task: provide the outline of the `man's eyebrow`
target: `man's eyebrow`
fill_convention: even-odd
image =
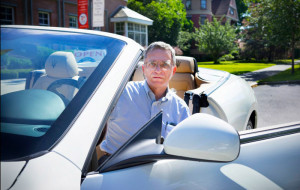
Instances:
[[[170,63],[173,61],[169,60],[160,60],[152,59],[154,60],[150,59],[149,58],[148,62],[159,62]]]

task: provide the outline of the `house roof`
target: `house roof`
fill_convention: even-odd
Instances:
[[[237,15],[231,16],[233,15],[228,15],[228,11],[230,7],[230,4],[231,0],[213,0],[212,7],[212,11],[215,16],[224,16],[222,15],[228,16],[232,19],[237,21],[238,20]],[[237,10],[236,7],[231,7],[236,10],[236,14],[237,14]]]
[[[113,22],[131,22],[139,24],[148,25],[152,25],[153,22],[154,21],[132,10],[127,7],[121,6],[112,14],[110,21]]]

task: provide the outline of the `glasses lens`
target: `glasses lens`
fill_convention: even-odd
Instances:
[[[167,70],[171,68],[171,63],[170,61],[167,61],[159,63],[157,62],[147,62],[146,64],[148,68],[149,66],[149,68],[154,70],[155,69],[158,67],[163,70]]]

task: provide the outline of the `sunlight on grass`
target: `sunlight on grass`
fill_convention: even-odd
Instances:
[[[218,64],[213,64],[213,62],[198,62],[198,67],[200,67],[214,69],[226,71],[233,74],[238,75],[249,72],[265,68],[275,65],[274,63],[241,63],[234,61],[225,61]]]

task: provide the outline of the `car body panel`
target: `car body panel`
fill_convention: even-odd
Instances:
[[[228,163],[206,162],[175,160],[164,160],[153,163],[143,165],[99,174],[89,174],[82,185],[82,189],[96,190],[105,189],[116,189],[120,188],[125,189],[213,189],[300,189],[300,167],[299,163],[300,153],[300,133],[288,135],[259,141],[245,144],[242,144],[239,156],[235,161]],[[123,183],[114,183],[115,178],[123,181]],[[297,124],[299,129],[300,123]]]
[[[1,162],[1,189],[9,189],[9,187],[11,187],[14,182],[19,174],[22,170],[26,163],[25,161],[21,161],[19,162]]]
[[[26,166],[11,189],[47,189],[51,190],[56,189],[79,189],[80,184],[81,170],[68,159],[59,154],[54,152],[51,152],[36,158],[31,159],[26,165]]]
[[[235,160],[239,153],[240,149],[240,140],[236,130],[226,122],[220,119],[217,120],[212,116],[208,114],[194,114],[180,123],[179,123],[177,127],[173,129],[163,142],[164,150],[166,154],[180,156],[198,159],[216,161],[230,161]],[[204,123],[201,125],[196,125],[194,124],[198,122]],[[201,126],[201,130],[198,129]],[[210,138],[213,136],[215,138]]]
[[[208,101],[212,107],[210,106],[207,108],[201,108],[201,113],[205,113],[209,112],[222,119],[226,121],[236,128],[239,131],[245,130],[248,121],[252,112],[257,110],[257,101],[255,97],[254,93],[250,86],[242,79],[239,77],[234,75],[230,75],[230,78],[221,86],[208,96]],[[226,96],[229,92],[230,96]],[[216,112],[217,114],[213,114]]]

